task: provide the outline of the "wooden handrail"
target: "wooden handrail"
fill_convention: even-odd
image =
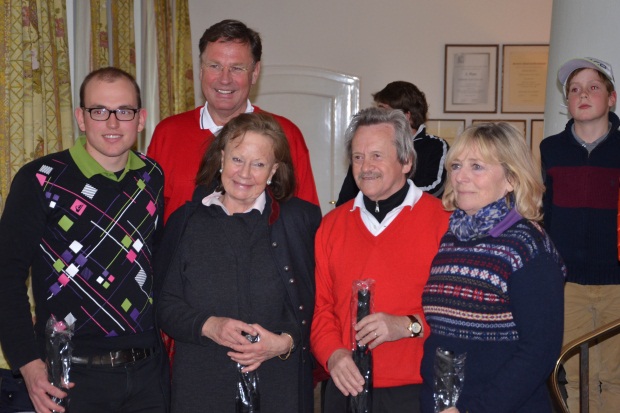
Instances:
[[[562,413],[570,413],[561,393],[558,380],[558,375],[560,367],[563,363],[579,349],[580,353],[580,386],[580,413],[589,413],[589,347],[590,343],[606,335],[613,335],[619,333],[609,334],[620,327],[620,319],[596,329],[566,344],[563,348],[550,378],[552,394],[556,401],[558,406],[562,409]]]

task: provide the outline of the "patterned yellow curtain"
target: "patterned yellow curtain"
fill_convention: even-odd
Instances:
[[[112,3],[112,23],[114,30],[112,42],[114,61],[114,65],[130,73],[135,77],[136,73],[136,57],[134,27],[134,11],[133,0],[114,0]]]
[[[195,103],[194,99],[191,38],[189,16],[188,0],[155,0],[155,11],[157,30],[159,85],[160,120],[171,115],[192,109]]]
[[[73,132],[69,62],[67,42],[65,0],[0,0],[2,10],[0,22],[0,212],[2,211],[12,178],[21,166],[41,156],[68,148],[73,144]],[[0,368],[9,368],[6,362],[0,354]]]
[[[102,67],[106,67],[110,65],[108,20],[107,13],[107,0],[90,0],[91,20],[91,71]]]
[[[22,165],[41,156],[68,148],[73,142],[73,132],[69,62],[66,31],[66,19],[65,0],[0,0],[3,11],[0,23],[0,60],[1,64],[0,83],[0,211],[6,196],[13,176]]]
[[[136,68],[135,36],[134,31],[134,9],[133,0],[114,0],[110,3],[112,8],[108,11],[108,0],[90,0],[91,20],[91,70],[112,65],[120,68],[135,76]],[[107,24],[111,17],[111,27]]]

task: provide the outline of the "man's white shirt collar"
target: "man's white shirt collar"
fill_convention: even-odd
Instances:
[[[208,102],[205,102],[205,105],[201,108],[200,115],[200,129],[209,129],[215,136],[223,127],[223,125],[216,125],[212,117],[207,109],[208,105]],[[250,100],[248,98],[245,113],[251,113],[254,111],[254,107],[251,104]]]
[[[412,180],[408,179],[409,189],[403,202],[387,214],[381,223],[366,209],[363,199],[363,193],[360,191],[356,197],[351,212],[354,212],[356,208],[359,208],[361,217],[364,224],[371,234],[377,236],[391,224],[403,208],[407,206],[411,208],[418,202],[424,192],[413,184]]]

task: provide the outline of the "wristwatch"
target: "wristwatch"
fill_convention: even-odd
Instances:
[[[407,328],[411,334],[410,333],[410,337],[419,337],[422,331],[422,326],[421,324],[415,316],[411,315],[407,315],[408,319],[409,318],[410,322],[409,326]]]

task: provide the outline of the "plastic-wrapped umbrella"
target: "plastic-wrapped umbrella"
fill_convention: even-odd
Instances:
[[[241,371],[244,366],[237,363],[238,374],[237,389],[237,394],[236,413],[260,413],[260,395],[258,386],[259,380],[258,371],[246,372]],[[244,334],[247,339],[252,343],[257,343],[260,339],[260,335],[252,336],[248,334]]]
[[[434,399],[435,403],[434,412],[438,413],[450,407],[455,407],[463,387],[465,375],[464,366],[465,368],[466,353],[455,355],[454,352],[438,347],[435,352],[434,369]]]
[[[360,372],[365,380],[362,392],[355,396],[349,396],[348,401],[348,411],[351,413],[372,413],[372,353],[367,345],[361,345],[356,342],[352,354],[353,359]],[[365,281],[361,282],[354,282],[353,289],[357,299],[356,310],[356,321],[358,322],[371,313],[371,288],[372,282]]]
[[[57,321],[54,315],[51,315],[46,324],[46,361],[48,373],[48,378],[51,384],[65,392],[70,381],[69,376],[71,364],[71,359],[73,348],[73,344],[71,340],[74,325],[69,326],[63,321]],[[61,399],[52,396],[52,400],[61,406],[65,407],[65,412],[68,412],[69,402],[68,397]]]

